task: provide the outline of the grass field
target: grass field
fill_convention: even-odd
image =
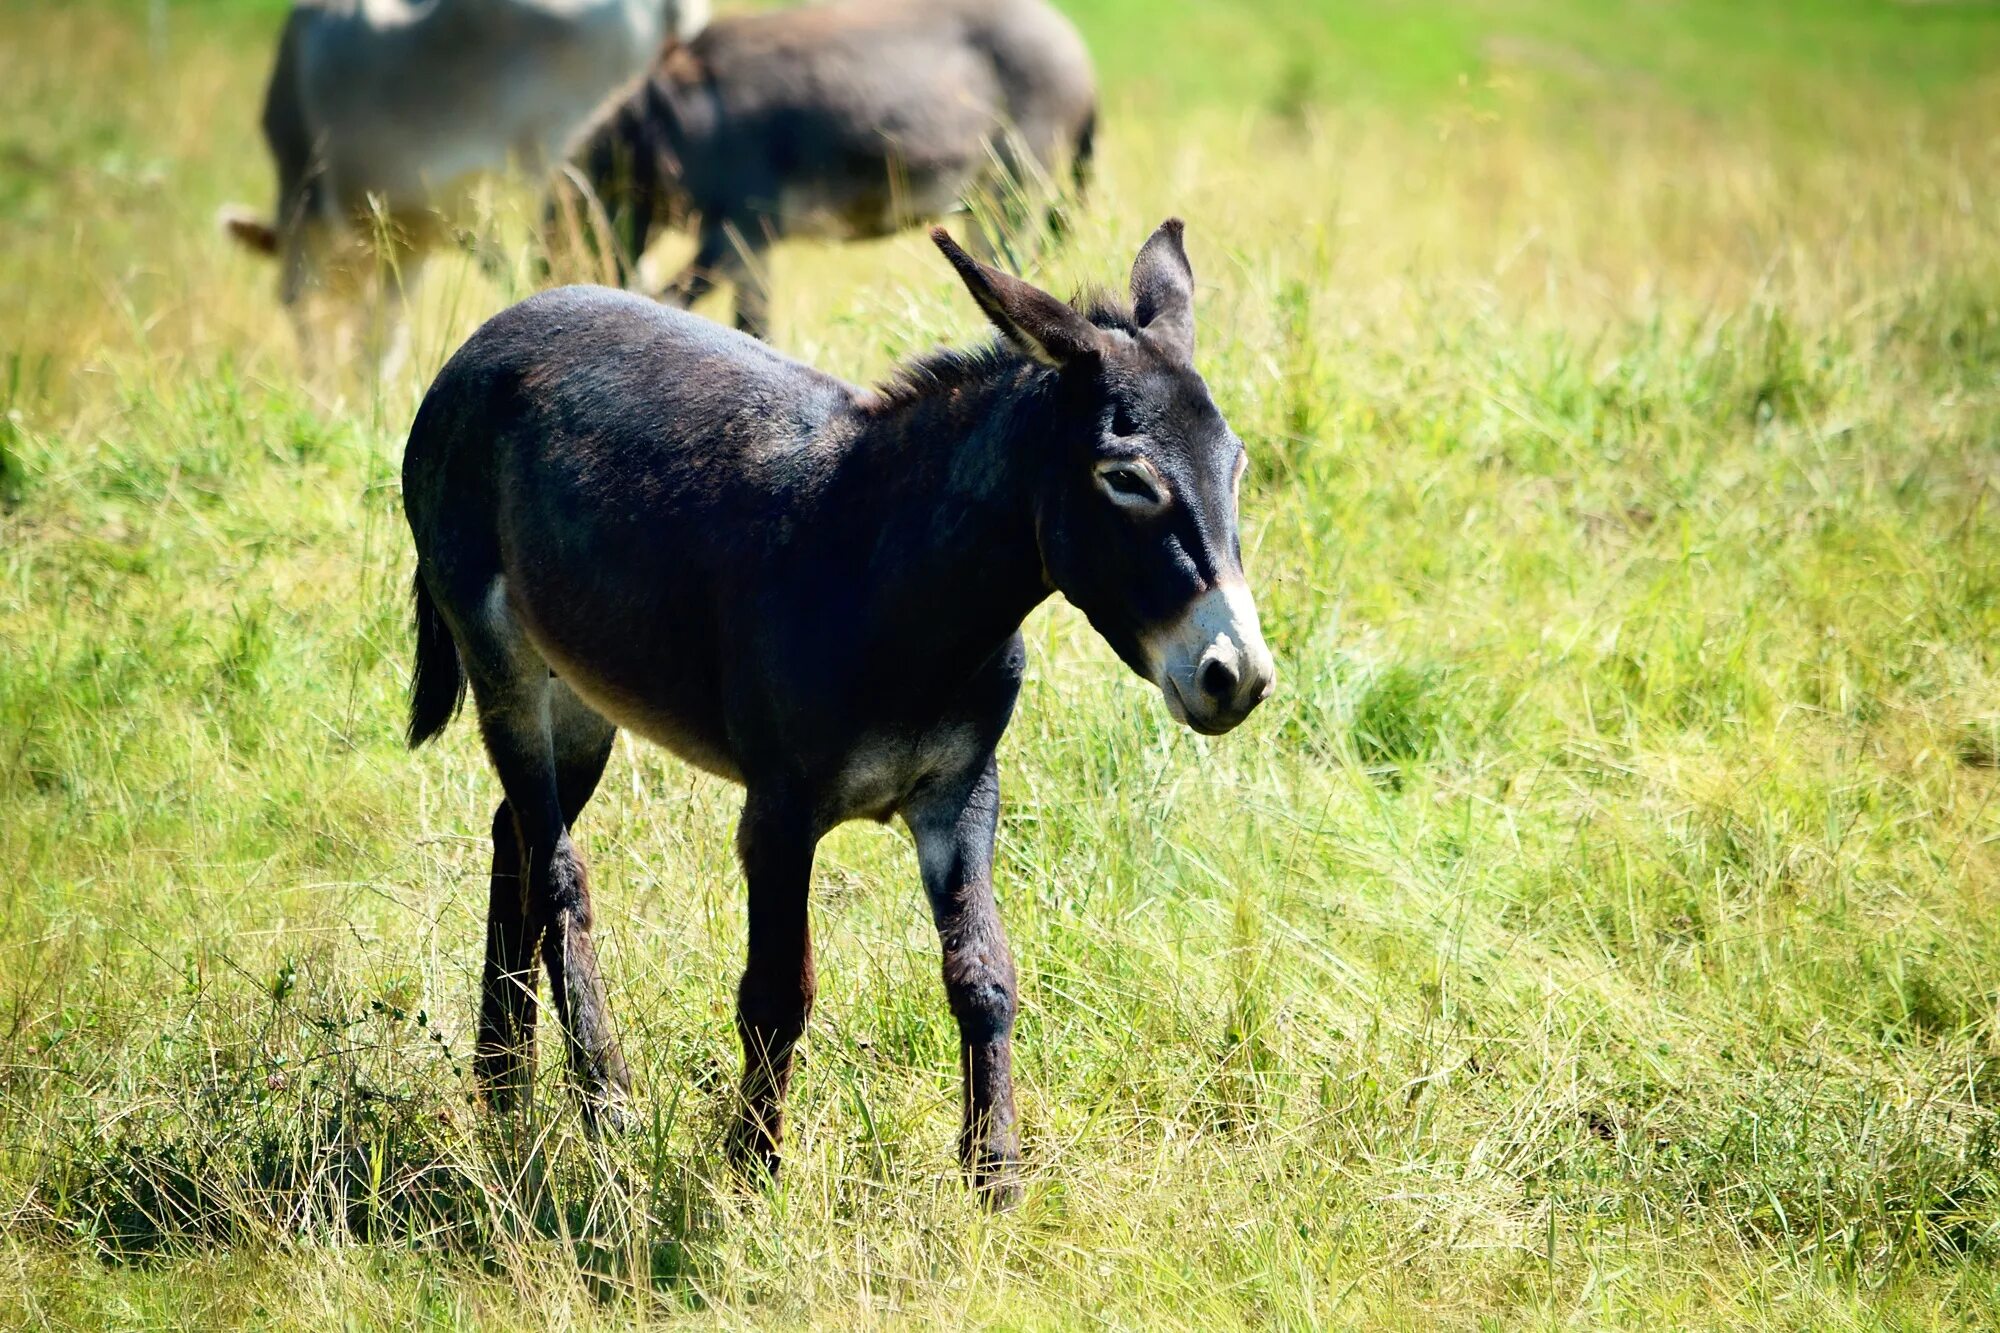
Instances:
[[[594,869],[604,970],[640,1087],[637,1133],[591,1145],[545,1058],[539,1157],[499,1139],[468,1099],[492,781],[467,725],[419,757],[400,748],[410,553],[396,486],[402,434],[429,371],[507,295],[457,260],[431,274],[409,379],[375,389],[302,377],[267,271],[216,236],[216,206],[271,193],[254,120],[279,3],[10,2],[0,16],[0,1322],[63,1327],[908,1326],[1933,1328],[2000,1322],[2000,195],[2000,9],[1880,0],[1069,1],[1107,78],[1098,187],[1046,282],[1112,282],[1160,216],[1184,214],[1201,289],[1201,367],[1250,450],[1244,549],[1282,675],[1281,694],[1223,741],[1184,733],[1064,605],[1030,619],[1031,679],[1003,753],[1002,899],[1022,975],[1018,1062],[1030,1186],[1017,1213],[982,1216],[955,1173],[956,1043],[906,837],[860,825],[827,840],[814,881],[821,982],[780,1189],[746,1193],[717,1158],[737,1055],[730,1006],[743,942],[732,789],[625,740],[579,834]],[[948,269],[918,237],[778,255],[778,342],[850,378],[981,330]]]

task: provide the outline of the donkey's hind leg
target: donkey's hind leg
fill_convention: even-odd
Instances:
[[[533,950],[538,941],[587,1119],[593,1125],[620,1118],[617,1104],[629,1089],[629,1077],[611,1029],[590,933],[591,911],[585,866],[567,827],[593,791],[609,752],[614,729],[558,681],[513,624],[497,587],[476,632],[459,638],[487,750],[507,796],[495,828],[495,873],[486,978],[479,1058],[490,1085],[520,1086],[523,1048],[532,1038],[532,1008],[526,1005]],[[504,876],[510,855],[524,893],[510,895]],[[500,824],[511,815],[511,847]]]
[[[607,764],[617,732],[614,725],[583,703],[563,681],[551,678],[548,687],[552,750],[572,877],[546,880],[552,891],[544,899],[543,955],[567,1042],[569,1063],[593,1125],[601,1122],[614,1129],[623,1128],[622,1104],[631,1092],[631,1079],[611,1026],[607,1002],[591,933],[593,917],[584,863],[566,833],[594,792]]]
[[[687,266],[657,294],[659,300],[686,310],[725,281],[735,286],[736,328],[755,337],[767,340],[769,331],[769,305],[768,276],[762,264],[769,240],[762,225],[753,221],[741,222],[722,220],[703,223],[696,254]]]
[[[502,1114],[512,1110],[526,1094],[533,1063],[539,982],[535,958],[540,934],[530,929],[531,918],[514,813],[504,799],[495,812],[492,826],[493,856],[490,882],[486,951],[481,990],[481,1006],[475,1057],[475,1080],[488,1106]]]
[[[490,1107],[505,1113],[525,1094],[533,1063],[538,997],[537,953],[542,939],[543,920],[530,902],[513,809],[504,800],[495,813],[492,830],[494,849],[490,889],[487,946],[475,1067],[478,1084]],[[559,680],[549,683],[551,738],[564,825],[572,826],[600,780],[615,737],[615,728],[576,698]]]

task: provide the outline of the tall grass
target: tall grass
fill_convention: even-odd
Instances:
[[[493,784],[467,727],[417,759],[398,746],[408,552],[395,483],[401,435],[426,374],[507,294],[464,261],[437,264],[417,308],[415,366],[390,386],[300,374],[267,272],[212,234],[215,206],[269,193],[253,120],[264,55],[258,14],[172,6],[163,38],[134,4],[19,9],[0,54],[0,716],[0,1312],[53,1325],[827,1324],[1981,1326],[2000,1310],[2000,923],[1996,897],[2000,532],[1990,494],[2000,402],[2000,257],[1990,18],[1959,7],[1645,7],[1626,30],[1575,5],[1181,12],[1105,1],[1077,7],[1111,77],[1098,188],[1042,276],[1057,287],[1115,279],[1159,216],[1185,215],[1200,283],[1200,363],[1249,450],[1245,552],[1282,673],[1281,691],[1241,733],[1213,742],[1180,731],[1066,606],[1030,619],[1031,680],[1004,749],[1000,893],[1023,977],[1018,1059],[1030,1188],[1018,1213],[983,1217],[955,1175],[955,1040],[906,841],[860,826],[828,839],[814,881],[822,983],[779,1189],[743,1190],[716,1157],[736,1056],[729,1005],[743,940],[731,789],[625,741],[579,835],[595,874],[604,969],[641,1092],[637,1132],[588,1144],[548,1059],[535,1117],[511,1137],[477,1114],[467,1075]],[[915,237],[850,249],[786,247],[774,259],[780,344],[859,379],[936,342],[982,336],[946,267]],[[1255,77],[1187,52],[1238,31]]]

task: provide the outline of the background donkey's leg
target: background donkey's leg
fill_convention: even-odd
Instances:
[[[367,310],[368,325],[366,335],[370,371],[385,386],[400,377],[408,362],[412,334],[409,319],[409,306],[417,292],[426,259],[422,250],[400,248],[378,259],[373,291]]]
[[[726,281],[735,287],[737,328],[761,339],[768,337],[769,297],[762,258],[768,243],[761,225],[704,221],[695,257],[659,294],[659,300],[686,309]]]
[[[1024,273],[1042,248],[1044,220],[1054,193],[1039,156],[1018,130],[1007,130],[997,135],[987,146],[987,161],[961,199],[970,215],[967,247],[983,261],[1014,273]]]
[[[741,1168],[758,1164],[775,1173],[782,1134],[782,1114],[795,1046],[804,1031],[817,990],[808,911],[811,869],[817,833],[800,803],[751,790],[739,828],[738,846],[748,885],[748,961],[739,987],[738,1026],[745,1057],[739,1116],[729,1139],[730,1159]]]
[[[998,1207],[1017,1201],[1019,1145],[1011,1081],[1011,1032],[1016,1011],[1016,974],[994,897],[991,870],[999,806],[998,768],[990,752],[958,781],[937,783],[914,796],[903,813],[917,846],[921,871],[942,945],[944,983],[961,1035],[961,1064],[964,1110],[958,1154],[975,1185]]]
[[[762,222],[732,223],[725,229],[731,245],[729,275],[735,287],[735,325],[739,330],[759,339],[768,341],[770,329],[770,304],[769,271],[766,257],[770,242],[768,233]]]
[[[719,226],[704,222],[697,243],[697,252],[687,265],[657,293],[657,300],[686,310],[710,293],[727,274],[733,253],[727,233]]]

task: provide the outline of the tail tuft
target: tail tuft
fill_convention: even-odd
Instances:
[[[271,223],[259,218],[240,205],[229,205],[220,210],[217,221],[223,231],[251,251],[268,256],[275,256],[279,248],[279,239],[276,227]]]
[[[409,747],[416,748],[438,735],[462,707],[467,687],[457,646],[419,571],[413,580],[414,622],[416,642],[414,665],[410,689]]]

